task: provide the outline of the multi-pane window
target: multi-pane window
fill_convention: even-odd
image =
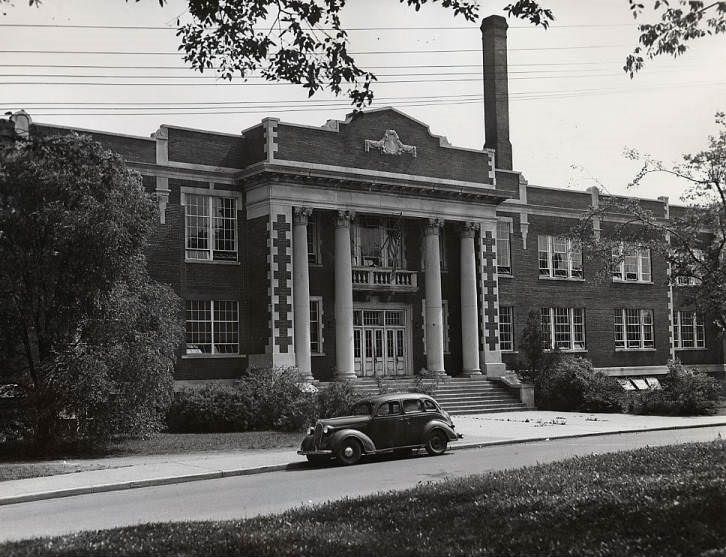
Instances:
[[[499,308],[499,333],[500,351],[514,351],[513,307],[509,306],[503,306]]]
[[[705,348],[705,331],[703,317],[695,312],[691,311],[680,311],[675,313],[674,318],[674,344],[676,349],[684,349]]]
[[[651,259],[650,248],[639,247],[630,245],[619,246],[612,249],[613,261],[613,280],[618,281],[648,282],[652,282]]]
[[[322,298],[318,297],[310,297],[310,331],[311,353],[314,354],[323,354],[322,345]]]
[[[307,228],[308,260],[310,264],[321,264],[320,247],[319,223],[316,215],[314,214],[308,218]]]
[[[583,278],[582,254],[581,247],[570,239],[561,237],[539,235],[538,241],[539,275],[544,277],[563,278]]]
[[[512,274],[511,257],[511,240],[510,242],[511,229],[509,221],[497,221],[497,228],[496,246],[497,252],[497,269],[499,274]]]
[[[404,234],[403,227],[400,222],[390,219],[361,218],[354,229],[354,235],[353,256],[355,265],[367,267],[388,267],[403,268],[405,259],[404,252]]]
[[[583,308],[541,308],[541,320],[544,349],[570,350],[585,350],[585,324]]]
[[[193,260],[210,260],[237,261],[237,203],[235,198],[206,195],[190,194],[185,194],[185,237],[186,259]]]
[[[615,348],[625,350],[650,349],[654,349],[653,322],[653,310],[645,309],[620,308],[614,310],[614,330]]]
[[[239,352],[239,330],[238,301],[186,300],[186,354],[235,354]]]

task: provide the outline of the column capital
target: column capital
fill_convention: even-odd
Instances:
[[[293,207],[293,220],[294,224],[299,225],[308,225],[308,219],[312,213],[312,209],[308,207]]]
[[[459,231],[462,238],[475,238],[476,233],[479,229],[479,224],[472,222],[464,222],[460,227]]]
[[[339,210],[337,213],[336,228],[348,228],[351,222],[355,217],[355,212],[350,210]]]
[[[441,229],[444,223],[443,219],[433,218],[428,218],[425,228],[425,235],[439,235]]]

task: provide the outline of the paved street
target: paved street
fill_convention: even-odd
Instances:
[[[419,483],[557,460],[571,456],[691,441],[707,441],[726,436],[726,426],[668,431],[660,431],[566,439],[456,451],[437,458],[423,456],[400,460],[390,459],[378,460],[350,468],[334,467],[315,469],[302,466],[298,469],[254,475],[78,496],[9,505],[0,507],[0,540],[20,539],[44,535],[54,535],[86,529],[98,529],[156,521],[230,519],[282,511],[299,505],[320,503],[336,498],[369,494],[384,490],[409,488]]]

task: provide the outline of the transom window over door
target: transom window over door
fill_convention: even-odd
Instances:
[[[184,193],[185,219],[185,256],[187,260],[228,261],[237,261],[237,200],[233,197]]]
[[[404,232],[402,222],[392,219],[382,219],[361,217],[355,225],[353,237],[353,251],[354,265],[367,267],[405,268]]]

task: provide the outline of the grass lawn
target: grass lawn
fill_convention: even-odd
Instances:
[[[14,480],[35,477],[47,476],[94,470],[111,468],[114,466],[109,466],[98,463],[91,463],[87,464],[55,462],[35,462],[29,463],[25,462],[23,463],[4,463],[0,464],[0,481]]]
[[[101,454],[58,454],[54,458],[66,457],[74,461],[67,463],[61,460],[50,460],[46,455],[34,462],[30,454],[4,453],[0,459],[0,481],[46,476],[107,468],[118,467],[118,464],[111,465],[103,462],[105,457],[161,455],[168,454],[222,451],[298,448],[304,434],[272,431],[254,431],[250,432],[203,434],[155,434],[146,439],[131,439],[114,442]]]
[[[300,509],[277,515],[238,521],[157,524],[100,531],[0,545],[0,553],[18,556],[111,554],[116,555],[174,554],[257,555],[497,555],[611,555],[615,556],[726,555],[726,442],[717,442],[642,449],[623,453],[574,458],[556,463],[420,486],[403,492],[394,492]]]
[[[248,432],[197,434],[175,434],[165,433],[155,434],[146,439],[135,439],[125,440],[112,444],[109,448],[109,452],[115,456],[132,455],[148,455],[214,451],[253,450],[259,449],[298,448],[305,434],[298,432],[293,433],[273,431],[250,431]]]

